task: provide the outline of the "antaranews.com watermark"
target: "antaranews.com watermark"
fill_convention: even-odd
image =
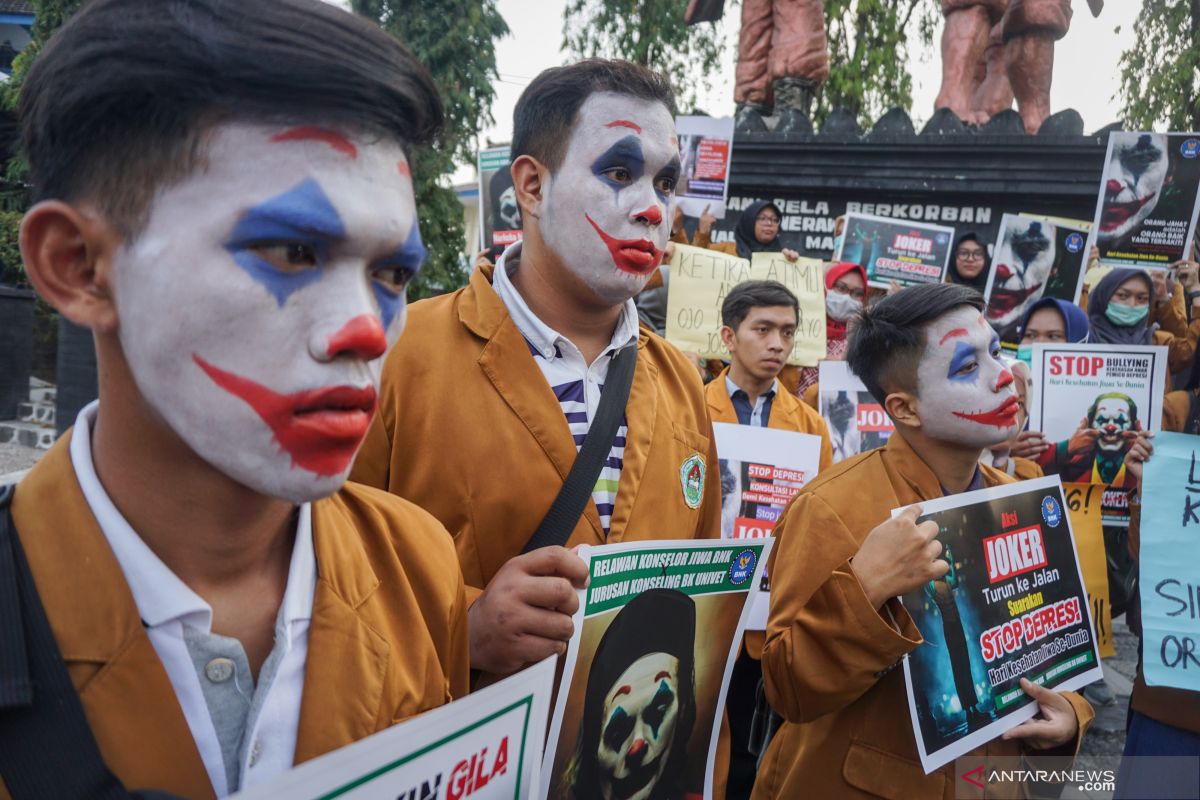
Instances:
[[[1058,798],[1067,786],[1089,797],[1112,797],[1116,799],[1197,800],[1200,796],[1200,757],[1145,757],[1100,759],[1091,758],[1086,767],[1070,757],[1030,756],[1020,757],[994,757],[966,756],[954,761],[955,797],[959,800],[977,800],[981,798]]]

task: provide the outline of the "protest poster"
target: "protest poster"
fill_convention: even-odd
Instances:
[[[1200,464],[1200,437],[1177,433],[1161,433],[1154,439],[1154,456],[1144,465],[1139,550],[1143,675],[1148,685],[1200,691]]]
[[[1139,430],[1157,432],[1161,427],[1162,404],[1165,392],[1167,347],[1149,346],[1056,343],[1034,345],[1032,358],[1033,392],[1029,405],[1030,429],[1042,432],[1052,445],[1038,460],[1048,474],[1059,474],[1064,482],[1100,483],[1106,486],[1103,499],[1103,523],[1121,526],[1128,524],[1128,492],[1136,483],[1125,469],[1124,459]]]
[[[773,539],[763,538],[740,541],[658,541],[614,544],[580,549],[580,555],[588,563],[590,582],[581,593],[573,637],[568,646],[543,765],[542,798],[665,797],[712,796],[713,768],[729,676],[741,642],[743,630]]]
[[[752,261],[709,249],[676,244],[670,265],[670,280],[668,288],[666,339],[684,351],[697,353],[703,358],[729,360],[729,353],[720,336],[722,303],[730,290],[739,283],[752,279],[775,280],[784,284],[798,297],[799,311],[795,342],[786,363],[813,367],[826,353],[823,272],[821,262],[811,259],[789,262],[779,253],[755,253]]]
[[[480,249],[486,250],[495,246],[501,249],[521,239],[521,216],[510,172],[510,151],[508,145],[479,150],[478,173],[479,177]]]
[[[920,521],[935,520],[949,573],[900,598],[925,641],[903,659],[909,709],[922,766],[928,773],[977,748],[1033,716],[1039,707],[1019,686],[1022,677],[1056,691],[1075,690],[1102,677],[1089,608],[1059,478],[1055,477],[1023,481],[923,502]]]
[[[1101,178],[1090,244],[1098,246],[1100,261],[1108,265],[1164,269],[1185,257],[1196,230],[1197,214],[1200,210],[1200,133],[1113,132],[1109,136],[1105,168]]]
[[[943,282],[953,247],[954,229],[950,227],[855,213],[847,214],[841,246],[833,260],[860,264],[867,272],[869,286],[888,289],[894,280],[903,287]]]
[[[307,761],[288,772],[234,795],[234,800],[419,800],[458,800],[469,797],[479,800],[521,800],[531,795],[539,783],[542,756],[557,659],[552,656],[508,678],[458,700],[391,727],[348,746]]]
[[[985,293],[986,303],[985,317],[1005,341],[1017,341],[1016,329],[1028,309],[1045,296],[1073,303],[1083,272],[1087,254],[1086,241],[1089,226],[1072,226],[1065,222],[1031,215],[1005,214],[1002,219]]]
[[[845,459],[882,446],[894,430],[893,424],[882,405],[875,400],[862,382],[850,369],[845,361],[824,360],[819,365],[819,410],[829,429],[833,452],[833,461],[837,463]]]
[[[723,219],[725,215],[734,124],[733,117],[718,118],[703,116],[678,116],[675,121],[679,144],[681,163],[680,178],[676,186],[675,201],[684,214],[697,218],[707,209],[716,219]]]
[[[1096,484],[1067,483],[1063,485],[1065,501],[1069,514],[1084,583],[1088,597],[1100,658],[1107,658],[1115,655],[1112,632],[1112,616],[1107,563],[1102,522],[1102,502],[1104,486]]]
[[[817,474],[819,468],[821,441],[819,436],[778,429],[726,423],[713,423],[714,438],[717,449],[722,500],[722,538],[741,539],[773,536],[774,527],[786,506],[801,488]],[[747,623],[748,630],[764,630],[769,610],[769,581],[765,573]]]

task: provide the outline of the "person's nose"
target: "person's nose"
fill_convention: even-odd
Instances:
[[[663,217],[663,213],[658,204],[652,204],[640,211],[636,211],[633,215],[634,221],[648,224],[654,226],[661,224]]]
[[[999,373],[994,391],[999,391],[1014,382],[1014,377],[1011,371],[1006,368]]]
[[[1112,194],[1118,194],[1124,189],[1124,185],[1118,180],[1114,179],[1107,180],[1106,187],[1107,193]]]
[[[328,338],[326,350],[327,358],[331,360],[344,355],[348,355],[368,361],[383,355],[387,348],[386,333],[380,320],[375,314],[361,314],[348,321]]]

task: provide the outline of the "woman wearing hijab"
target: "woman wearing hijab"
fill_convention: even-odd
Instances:
[[[783,247],[778,238],[782,216],[778,207],[768,199],[752,203],[742,211],[735,228],[733,242],[712,242],[710,236],[712,219],[705,225],[706,219],[702,217],[692,242],[692,246],[703,247],[750,260],[755,252],[781,252],[788,260],[795,261],[800,255],[794,250]]]
[[[946,282],[968,286],[983,294],[986,288],[989,274],[989,267],[987,249],[975,232],[966,232],[956,241],[955,248],[951,255],[951,261],[947,271]]]
[[[830,266],[825,273],[827,334],[827,360],[843,360],[847,345],[847,324],[853,315],[862,309],[866,298],[867,276],[863,266],[850,262],[842,262]],[[801,369],[797,394],[811,406],[816,408],[819,394],[818,383],[819,367],[806,367]]]
[[[1154,304],[1155,289],[1153,281],[1145,271],[1119,267],[1113,270],[1100,281],[1090,293],[1088,299],[1088,314],[1092,342],[1116,345],[1164,345],[1168,347],[1168,370],[1173,375],[1190,367],[1200,336],[1200,326],[1192,326],[1185,337],[1175,335],[1150,324],[1150,310]]]

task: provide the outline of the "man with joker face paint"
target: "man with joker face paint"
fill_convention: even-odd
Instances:
[[[136,0],[95,0],[53,37],[25,81],[19,112],[37,203],[24,218],[20,244],[31,281],[60,313],[95,333],[101,396],[16,489],[11,513],[99,751],[116,777],[131,788],[151,787],[187,797],[226,796],[466,692],[468,669],[465,592],[445,529],[413,504],[370,489],[343,485],[375,410],[380,358],[405,327],[405,286],[424,261],[406,149],[433,136],[443,116],[435,88],[421,65],[389,36],[363,20],[316,0],[165,0],[151,8]],[[14,796],[84,796],[68,787],[8,785]],[[262,58],[262,30],[271,30],[270,58]]]
[[[911,728],[900,659],[922,643],[921,634],[897,597],[944,578],[949,570],[935,522],[916,523],[924,500],[1013,481],[1008,475],[978,463],[983,450],[1016,432],[1019,407],[1013,375],[999,357],[999,337],[984,319],[982,296],[967,287],[943,284],[910,288],[886,298],[860,314],[852,329],[847,361],[896,424],[885,447],[845,460],[807,484],[777,523],[771,564],[772,602],[762,663],[768,700],[786,720],[767,749],[754,798],[799,796],[953,798],[956,781],[952,764],[926,776],[921,766]],[[1024,748],[1072,755],[1093,712],[1079,695],[1055,693],[1022,679],[1022,688],[1038,702],[1039,714],[986,745],[989,756],[1020,755]],[[892,508],[907,507],[893,519]]]

